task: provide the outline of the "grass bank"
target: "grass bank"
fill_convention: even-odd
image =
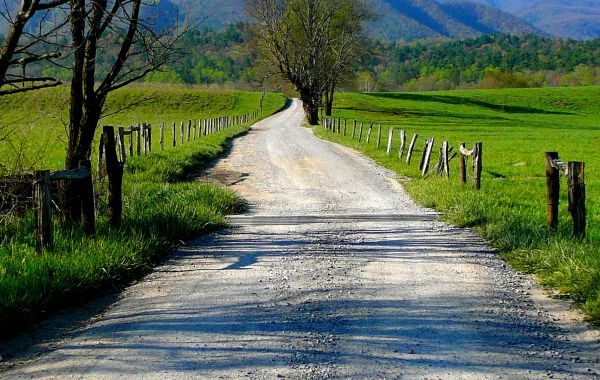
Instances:
[[[146,273],[169,253],[178,242],[223,226],[225,215],[242,210],[243,203],[234,193],[216,186],[187,181],[187,173],[214,159],[226,149],[231,139],[247,130],[249,126],[237,126],[163,152],[157,151],[146,157],[132,157],[126,163],[124,181],[124,213],[122,228],[111,229],[100,216],[95,238],[86,238],[78,227],[64,225],[55,220],[55,249],[41,254],[36,254],[33,236],[33,220],[31,214],[0,223],[0,327],[0,338],[6,338],[57,309],[83,301],[102,293],[116,289]],[[146,102],[141,110],[134,106],[123,113],[124,119],[146,118],[183,120],[191,117],[193,106],[205,115],[243,114],[255,110],[260,94],[208,92],[202,91],[199,96],[193,89],[172,88],[164,94],[167,98],[160,100],[161,93],[153,97],[156,108],[151,109]],[[39,93],[32,93],[33,99],[23,98],[21,109],[8,109],[5,114],[27,118],[27,105],[39,104]],[[269,93],[265,103],[265,117],[285,104],[285,97]],[[139,88],[119,94],[134,99],[139,96],[148,97],[147,89]],[[57,160],[51,154],[41,167],[60,167],[62,159],[56,151]],[[197,98],[218,99],[214,104],[194,105]],[[54,107],[51,91],[47,97],[42,97],[49,111]],[[189,98],[190,109],[180,102],[181,98]],[[41,146],[45,144],[41,134],[35,136]],[[162,108],[157,105],[167,105],[173,100],[172,107]],[[61,130],[54,130],[57,137]]]
[[[320,128],[314,128],[318,136],[353,147],[403,176],[412,178],[405,187],[415,200],[442,213],[444,219],[458,226],[472,227],[502,253],[503,257],[519,270],[536,274],[543,284],[558,290],[562,295],[572,298],[594,323],[600,324],[600,191],[600,153],[597,148],[600,144],[600,87],[581,88],[527,89],[409,93],[338,94],[333,116],[383,124],[382,149],[376,149],[376,129],[370,144],[360,143],[349,136],[334,135]],[[567,210],[566,180],[561,178],[561,214],[558,232],[553,234],[545,225],[545,172],[543,155],[544,151],[558,151],[563,161],[586,161],[588,232],[586,240],[579,241],[572,238],[570,215]],[[448,140],[454,148],[464,141],[470,147],[479,140],[484,144],[483,189],[479,193],[459,184],[457,159],[451,163],[451,179],[421,179],[418,166],[425,138],[436,137],[435,155],[431,161],[436,162],[441,141]],[[406,130],[409,140],[415,132],[420,136],[411,167],[397,157],[399,128]],[[385,152],[388,129],[395,126],[394,153],[389,157]]]

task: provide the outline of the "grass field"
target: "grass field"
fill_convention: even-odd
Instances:
[[[376,150],[376,128],[369,145],[350,138],[332,134],[321,128],[314,129],[319,136],[354,147],[402,175],[414,179],[405,185],[410,194],[420,203],[443,213],[445,219],[457,225],[473,227],[501,251],[505,258],[517,269],[536,274],[543,283],[574,299],[594,323],[600,323],[600,190],[600,87],[576,88],[523,89],[414,93],[380,93],[364,94],[342,93],[337,96],[333,116],[383,124],[382,149]],[[561,178],[561,211],[559,231],[554,235],[545,225],[545,151],[558,151],[563,161],[586,161],[588,232],[586,240],[578,241],[571,237],[572,221],[567,209],[566,179]],[[425,138],[436,137],[435,153],[443,140],[448,140],[451,146],[458,147],[460,142],[466,142],[469,148],[477,141],[483,142],[483,191],[476,192],[458,183],[458,159],[451,163],[451,179],[421,179],[418,168]],[[410,167],[397,158],[400,128],[406,130],[409,141],[413,133],[419,133],[416,154]],[[395,127],[394,154],[388,157],[385,152],[389,126]],[[439,152],[431,160],[436,163]]]
[[[67,226],[55,220],[55,246],[52,251],[37,254],[34,248],[32,216],[2,221],[0,225],[0,327],[0,338],[7,337],[56,309],[82,301],[119,287],[144,274],[169,253],[178,242],[222,226],[226,214],[242,210],[243,203],[235,194],[219,187],[186,181],[187,173],[205,164],[224,151],[230,139],[246,131],[249,126],[237,126],[163,152],[156,150],[147,157],[131,157],[125,166],[124,187],[124,215],[122,228],[112,230],[103,218],[99,217],[96,237],[86,239],[79,227]],[[108,117],[105,124],[126,125],[133,122],[171,121],[222,115],[240,115],[254,111],[258,108],[260,94],[243,92],[213,92],[173,87],[164,88],[145,86],[119,91],[108,104],[115,110],[139,99],[151,99],[128,108],[121,114]],[[16,130],[8,142],[0,142],[0,157],[10,165],[10,142],[17,142],[23,129],[29,131],[28,152],[43,151],[35,166],[39,168],[61,168],[64,158],[64,130],[59,119],[42,116],[64,114],[65,88],[32,93],[26,96],[0,98],[0,125],[10,125]],[[267,116],[284,105],[285,97],[270,93],[266,98],[263,116]]]

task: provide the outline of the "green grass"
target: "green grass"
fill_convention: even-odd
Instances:
[[[319,136],[353,147],[403,176],[413,178],[405,185],[408,192],[421,204],[442,212],[446,220],[458,226],[472,227],[492,243],[515,268],[530,273],[535,273],[543,284],[556,289],[570,297],[585,311],[592,322],[600,324],[600,162],[600,87],[577,88],[524,89],[414,93],[382,93],[364,94],[342,93],[337,96],[334,116],[383,124],[382,148],[376,149],[376,127],[370,144],[351,139],[352,122],[348,124],[348,137],[335,135],[320,128],[314,129]],[[558,151],[563,161],[586,161],[588,229],[587,239],[580,241],[572,238],[572,222],[567,208],[566,179],[561,179],[560,225],[556,233],[550,232],[545,223],[545,178],[544,151]],[[451,176],[449,180],[435,178],[421,179],[418,167],[425,138],[436,137],[433,162],[437,161],[439,148],[443,140],[448,140],[451,146],[458,147],[460,142],[466,142],[469,149],[478,140],[484,144],[482,191],[477,192],[459,184],[457,159],[451,163]],[[399,129],[406,129],[408,141],[417,132],[419,139],[411,167],[397,157]],[[385,151],[389,126],[395,126],[394,154],[388,158]]]
[[[156,150],[147,157],[134,157],[129,159],[125,167],[124,186],[124,214],[122,227],[117,229],[109,227],[104,218],[99,217],[96,237],[86,238],[79,227],[64,225],[55,219],[54,249],[40,254],[35,253],[32,214],[0,224],[0,326],[0,338],[6,338],[57,309],[83,301],[102,293],[116,289],[146,273],[169,253],[178,242],[224,226],[224,215],[243,210],[243,202],[232,192],[217,186],[186,181],[188,173],[212,160],[224,151],[232,138],[246,131],[249,126],[237,126],[163,152]],[[155,94],[153,110],[146,104],[131,108],[123,114],[124,120],[154,119],[158,120],[187,119],[191,113],[206,115],[242,114],[256,110],[260,94],[229,92],[211,92],[188,89],[170,88]],[[51,111],[55,106],[57,92],[32,93],[18,102],[4,99],[1,108],[8,117],[27,116],[27,109],[35,104]],[[117,93],[117,101],[148,96],[154,90],[146,88],[135,88]],[[265,103],[264,117],[283,106],[285,97],[269,93]],[[62,158],[58,148],[46,157],[42,167],[61,167]],[[48,134],[58,137],[61,133],[60,128],[45,119],[40,119],[49,129]],[[200,101],[215,99],[215,103],[196,104],[194,99]],[[44,144],[42,133],[35,137],[40,145]],[[102,215],[104,207],[100,201],[98,214]]]
[[[105,109],[105,114],[99,125],[128,126],[140,123],[150,123],[153,127],[153,148],[158,147],[159,140],[158,125],[162,122],[166,123],[166,146],[170,146],[171,126],[172,122],[177,122],[178,129],[181,121],[195,120],[228,115],[241,115],[259,109],[260,94],[242,91],[215,91],[172,85],[152,85],[146,84],[127,87],[110,94]],[[3,126],[8,128],[11,132],[9,140],[0,143],[0,175],[16,165],[30,171],[34,168],[39,169],[59,169],[63,167],[67,137],[66,128],[68,121],[69,99],[69,89],[65,86],[19,95],[0,97],[0,133]],[[272,94],[265,98],[264,110],[280,108],[281,98]],[[98,141],[102,127],[95,133]],[[23,155],[23,161],[18,160]]]

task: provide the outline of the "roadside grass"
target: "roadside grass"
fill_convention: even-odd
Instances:
[[[600,324],[600,179],[600,87],[490,90],[473,90],[419,93],[380,93],[364,94],[342,93],[337,96],[333,116],[376,123],[370,144],[365,143],[367,123],[361,144],[351,138],[352,122],[348,123],[346,137],[328,132],[320,127],[314,129],[317,136],[355,148],[404,177],[411,178],[404,187],[419,204],[436,209],[444,219],[458,226],[473,228],[499,250],[505,259],[518,270],[535,274],[543,285],[556,289],[564,296],[572,298],[594,324]],[[561,200],[559,228],[555,234],[545,225],[546,195],[544,151],[558,151],[563,161],[585,161],[587,198],[588,227],[586,240],[577,240],[572,237],[572,222],[567,207],[566,180],[561,177]],[[464,141],[469,149],[477,141],[483,142],[483,190],[478,192],[460,184],[458,177],[458,159],[451,162],[451,179],[430,178],[422,179],[418,169],[425,138],[436,138],[432,165],[437,161],[442,140],[448,140],[455,148]],[[398,157],[399,129],[406,130],[408,142],[414,132],[420,135],[410,167]],[[393,153],[388,157],[385,151],[389,126],[395,127]],[[381,149],[376,149],[377,126],[383,124]]]
[[[248,126],[243,124],[162,152],[156,148],[148,157],[130,157],[126,163],[123,188],[124,210],[122,227],[115,229],[107,224],[100,205],[97,233],[93,238],[86,238],[79,227],[65,225],[54,219],[54,249],[36,254],[33,233],[33,219],[31,213],[0,224],[0,327],[0,339],[8,338],[53,311],[88,300],[100,294],[115,290],[147,273],[168,254],[179,242],[222,227],[225,215],[243,210],[244,204],[233,192],[216,186],[187,180],[190,174],[216,158],[226,150],[231,139],[247,131]],[[205,92],[201,95],[207,99],[227,99],[213,108],[208,104],[202,106],[205,114],[219,115],[230,114],[243,114],[255,110],[260,94],[245,93],[238,95]],[[282,95],[270,94],[266,98],[263,116],[267,116],[284,105],[286,100]],[[177,113],[163,114],[159,107],[151,116],[157,118],[182,118],[191,113],[182,105]],[[62,162],[50,157],[42,167],[59,167]],[[171,89],[194,99],[194,89]],[[146,89],[133,89],[127,96],[144,96]],[[133,121],[137,116],[139,110],[132,108],[127,111]],[[168,104],[168,98],[161,102],[159,94],[155,104]],[[22,101],[22,113],[32,103]],[[45,107],[53,107],[50,99],[43,97],[49,102]],[[10,114],[17,115],[19,110],[11,109]]]

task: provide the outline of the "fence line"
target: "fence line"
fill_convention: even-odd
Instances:
[[[476,143],[473,151],[467,151],[465,147],[458,152],[455,152],[455,148],[450,145],[448,141],[443,141],[440,149],[439,160],[432,166],[431,160],[433,156],[433,150],[435,146],[435,138],[425,139],[419,166],[419,170],[424,178],[434,175],[439,176],[450,177],[450,162],[460,154],[461,162],[465,162],[465,166],[461,166],[460,173],[465,178],[461,182],[466,184],[466,162],[469,156],[473,156],[473,180],[472,187],[479,190],[481,186],[482,158],[483,147],[481,143]],[[402,159],[406,152],[406,165],[410,165],[419,136],[416,132],[412,137],[407,150],[407,135],[405,130],[400,129],[398,147],[398,158]],[[341,118],[327,118],[323,120],[323,127],[330,132],[337,134],[342,134],[341,123]],[[358,126],[358,142],[363,143],[363,130],[366,123],[363,121],[352,120],[353,127],[351,136],[353,140],[357,137],[356,131]],[[395,131],[392,125],[388,131],[387,143],[384,148],[387,155],[391,155],[394,148],[394,141]],[[381,141],[383,134],[383,125],[377,122],[377,132],[376,149],[382,149]],[[365,143],[370,144],[375,122],[370,122]],[[347,125],[348,120],[344,118],[344,126]],[[346,128],[343,129],[345,134]]]
[[[124,169],[128,156],[146,156],[152,153],[152,124],[138,123],[127,128],[123,127],[103,126],[98,151],[97,181],[108,178],[106,215],[109,225],[120,226],[122,219],[122,188]],[[52,172],[48,170],[39,170],[34,172],[31,181],[31,202],[34,212],[34,232],[36,240],[36,248],[39,252],[53,247],[52,215],[53,203],[51,191],[52,183],[59,181],[76,181],[84,188],[83,197],[69,202],[81,202],[83,231],[89,236],[94,235],[97,209],[94,194],[94,180],[91,169],[91,161],[80,161],[77,169]],[[252,122],[260,116],[259,110],[243,115],[231,115],[202,119],[190,119],[185,122],[181,120],[178,130],[176,121],[172,123],[172,146],[177,147],[178,139],[180,145],[199,139],[235,126]],[[165,122],[160,122],[159,127],[159,146],[161,151],[165,151]]]
[[[567,176],[568,194],[568,208],[573,220],[573,235],[582,239],[586,235],[585,174],[585,163],[576,161],[565,162],[560,161],[558,152],[545,152],[547,184],[547,223],[551,229],[556,230],[558,226],[558,219],[560,191],[560,172]],[[482,184],[483,158],[483,145],[480,141],[475,143],[472,150],[467,149],[466,143],[461,142],[457,152],[446,140],[441,143],[438,162],[431,166],[431,160],[435,143],[434,137],[424,140],[424,145],[419,166],[419,171],[424,179],[433,175],[449,178],[451,174],[450,164],[453,159],[459,156],[459,179],[462,184],[467,184],[468,174],[468,159],[472,156],[472,164],[471,187],[476,190],[481,190]],[[341,125],[341,118],[326,118],[323,122],[323,127],[330,132],[340,134],[340,128],[335,125]],[[353,120],[352,141],[358,137],[358,143],[362,143],[364,121]],[[415,133],[412,137],[406,155],[405,165],[410,165],[419,135]],[[399,135],[398,159],[402,159],[405,153],[406,141],[406,131],[401,129]],[[392,154],[394,141],[394,127],[390,126],[388,133],[388,138],[385,152],[388,156]],[[382,124],[378,122],[378,131],[376,143],[376,149],[381,149]],[[372,130],[375,122],[370,122],[365,144],[370,144]],[[356,132],[358,124],[360,126],[358,136]],[[347,124],[346,118],[343,125]]]

